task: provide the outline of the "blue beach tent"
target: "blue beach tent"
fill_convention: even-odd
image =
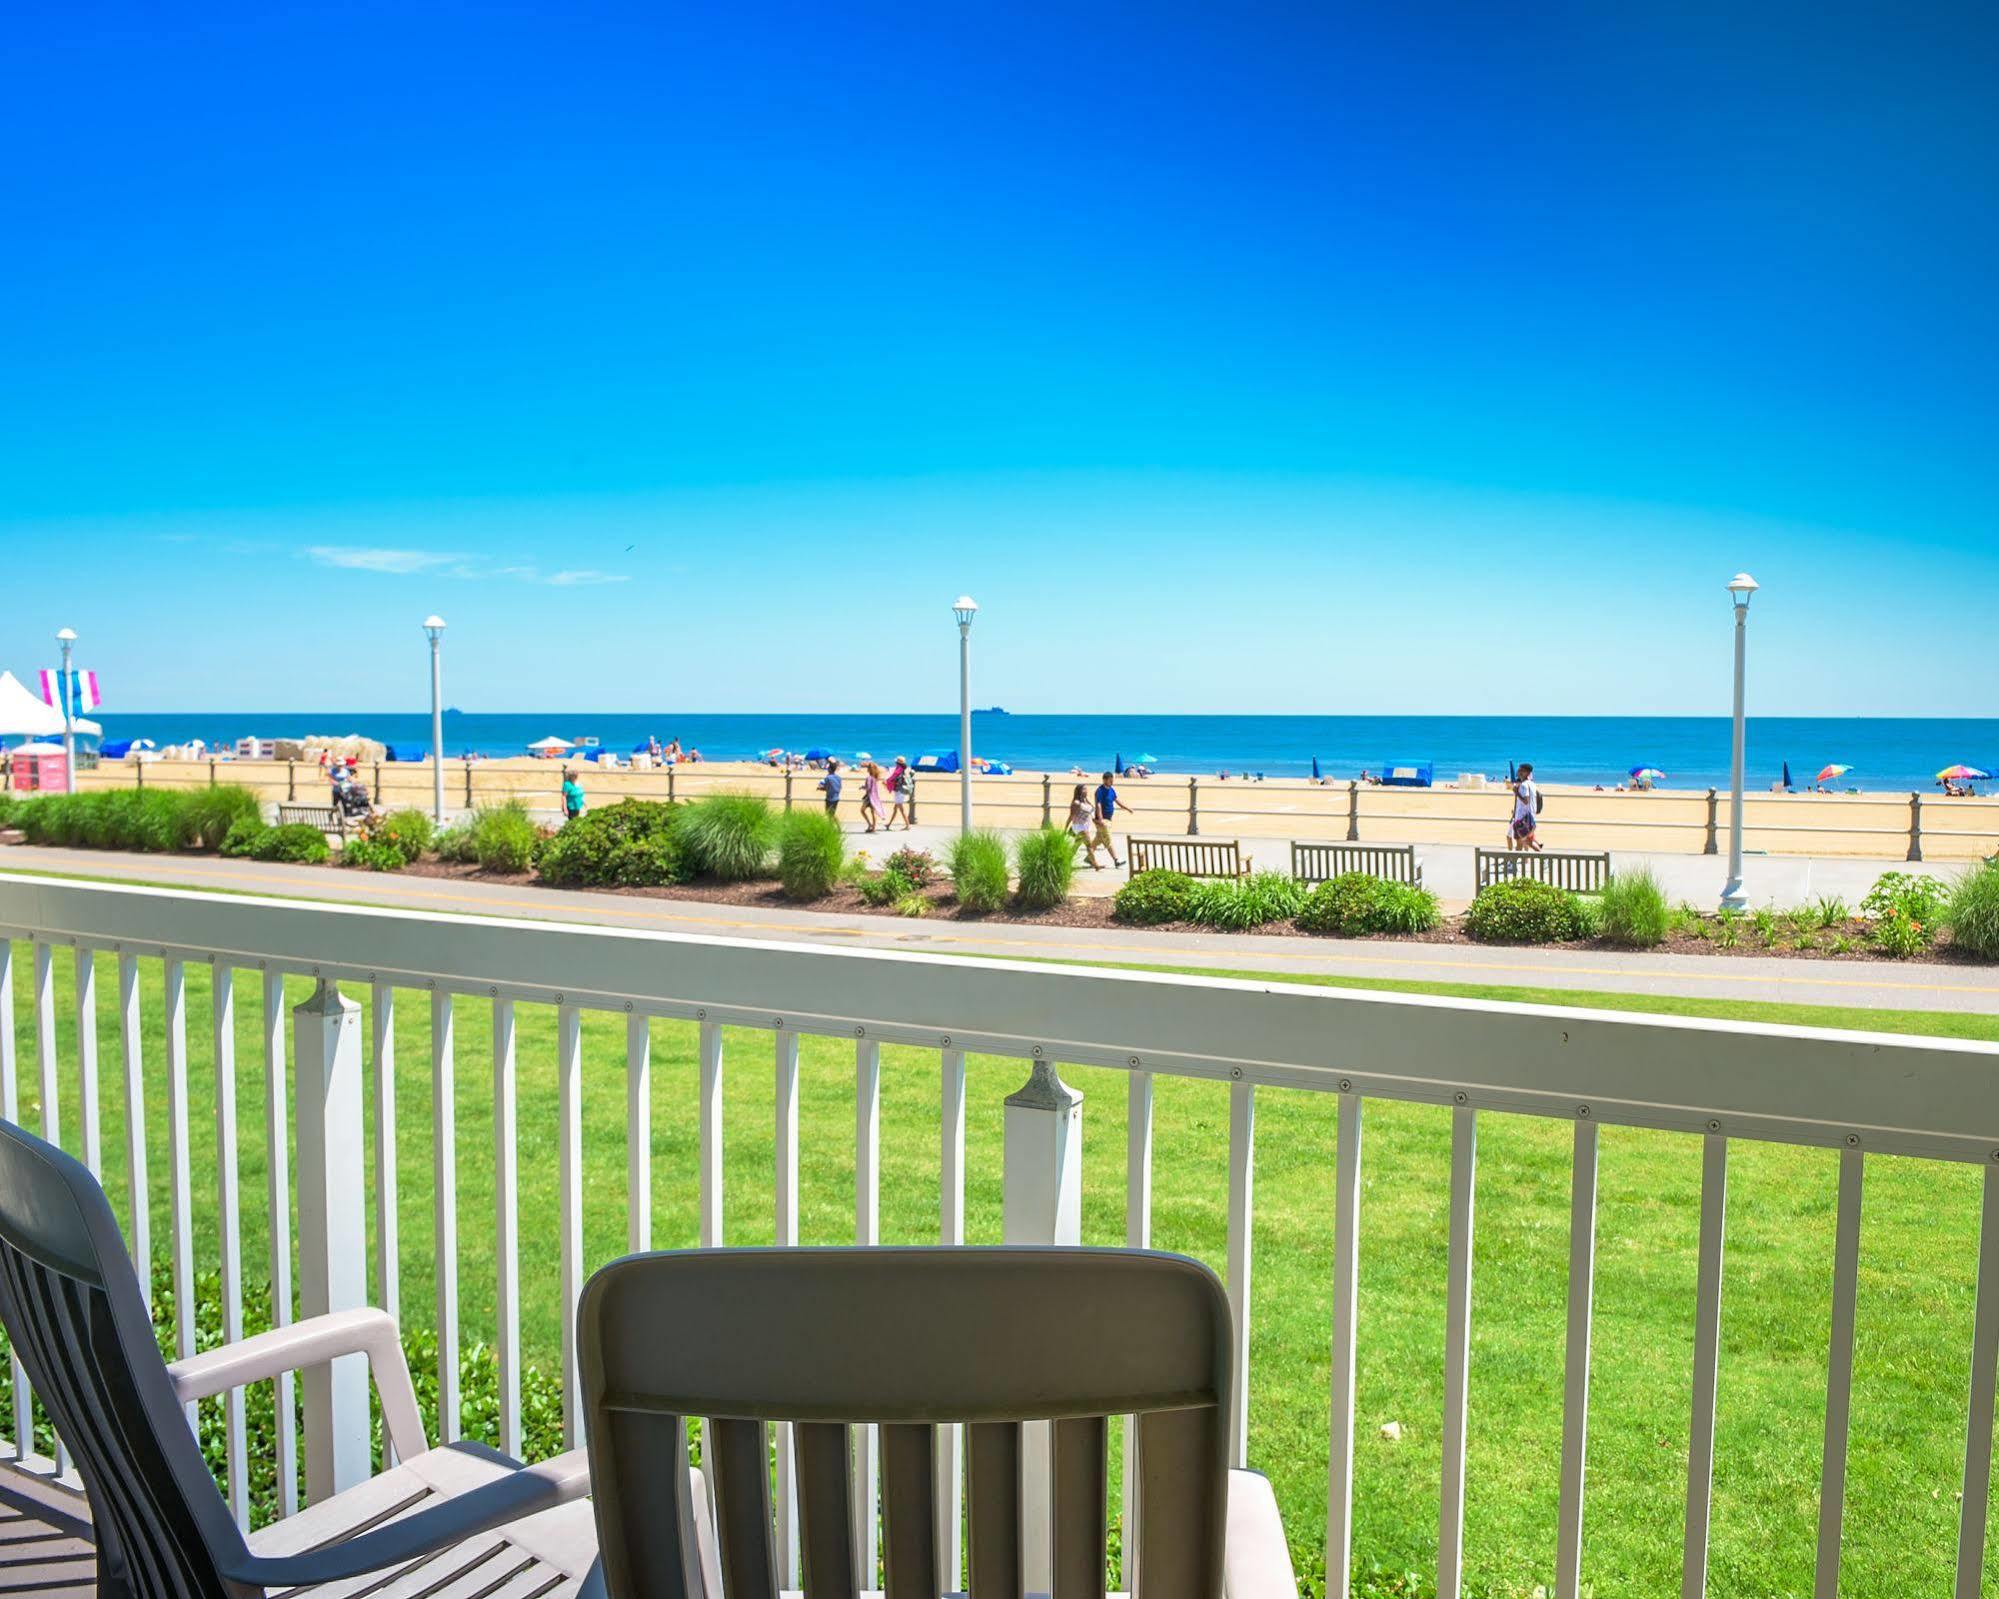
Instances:
[[[1434,782],[1434,762],[1405,761],[1397,763],[1384,763],[1379,781],[1386,786],[1431,787]]]
[[[913,764],[917,770],[951,773],[959,770],[959,758],[956,750],[944,752],[931,752],[920,755]]]
[[[414,744],[386,744],[385,749],[386,758],[392,762],[404,763],[425,761],[428,757],[428,750],[426,746]]]

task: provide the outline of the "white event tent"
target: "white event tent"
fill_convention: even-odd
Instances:
[[[64,719],[61,711],[47,704],[31,692],[10,672],[0,671],[0,735],[61,736],[64,730]],[[101,737],[101,725],[79,716],[74,723],[75,732],[90,737]]]

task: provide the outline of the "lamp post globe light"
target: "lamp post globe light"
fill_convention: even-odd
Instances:
[[[1725,909],[1740,910],[1746,907],[1747,897],[1743,888],[1743,847],[1745,764],[1745,689],[1746,621],[1751,598],[1759,586],[1747,572],[1739,573],[1726,585],[1734,603],[1734,651],[1730,845],[1728,876],[1720,902]]]
[[[433,612],[422,624],[430,643],[432,719],[432,760],[434,776],[434,820],[440,828],[444,820],[444,793],[441,688],[441,639],[447,623]]]
[[[73,629],[64,626],[56,635],[61,651],[59,690],[64,716],[65,792],[76,793],[78,788],[76,774],[74,724],[75,720],[74,691],[71,682],[72,647],[78,636]]]
[[[953,609],[960,633],[960,698],[961,702],[959,759],[961,783],[961,831],[968,833],[972,827],[971,711],[969,689],[969,633],[979,606],[969,595],[960,595],[954,603]]]

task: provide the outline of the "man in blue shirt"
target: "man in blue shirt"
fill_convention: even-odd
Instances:
[[[1109,852],[1114,866],[1120,866],[1124,863],[1117,857],[1109,826],[1119,810],[1120,804],[1113,782],[1113,773],[1105,771],[1094,795],[1093,830],[1090,842],[1090,852],[1100,845]]]
[[[836,818],[843,784],[839,771],[839,761],[830,757],[826,764],[826,775],[816,786],[825,793],[825,808],[827,815]]]

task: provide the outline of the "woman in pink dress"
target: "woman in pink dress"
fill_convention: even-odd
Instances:
[[[861,813],[866,825],[865,831],[869,833],[876,831],[884,799],[884,790],[881,770],[876,762],[871,761],[866,766],[861,805]]]

